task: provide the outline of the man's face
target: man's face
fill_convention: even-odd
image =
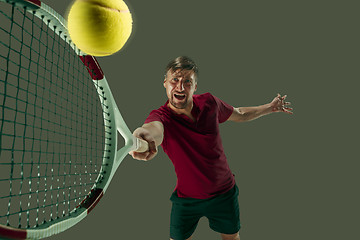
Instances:
[[[170,71],[167,72],[164,82],[164,86],[166,89],[166,91],[170,104],[177,109],[184,109],[192,103],[193,93],[196,91],[197,85],[194,72],[190,70],[183,70],[179,69],[174,72]]]

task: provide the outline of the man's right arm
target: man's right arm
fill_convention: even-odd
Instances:
[[[156,156],[158,146],[162,143],[164,134],[164,129],[163,124],[159,121],[152,121],[154,122],[147,123],[143,125],[143,126],[136,129],[133,133],[134,136],[138,138],[142,139],[148,142],[149,146],[149,150],[145,152],[141,153],[132,151],[130,154],[134,159],[142,160],[146,161],[150,160]]]

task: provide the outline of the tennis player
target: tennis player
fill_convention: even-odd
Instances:
[[[269,104],[253,107],[241,107],[235,108],[209,93],[193,95],[197,88],[198,68],[194,62],[187,57],[182,56],[173,60],[167,65],[164,83],[168,99],[166,103],[156,110],[151,111],[143,126],[134,131],[134,136],[145,140],[149,143],[149,151],[144,153],[130,152],[133,158],[147,161],[153,158],[157,153],[159,144],[173,163],[177,177],[177,185],[171,197],[172,205],[170,224],[170,239],[177,240],[191,239],[200,218],[204,217],[208,218],[210,228],[221,234],[222,240],[239,240],[240,223],[238,197],[239,191],[223,150],[219,129],[219,124],[228,121],[241,122],[250,121],[265,115],[276,112],[282,112],[292,114],[292,108],[288,107],[290,103],[285,101],[286,96],[277,95]]]

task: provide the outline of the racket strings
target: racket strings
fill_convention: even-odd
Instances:
[[[66,37],[52,30],[48,27],[51,22],[39,20],[32,14],[14,7],[6,8],[2,2],[0,4],[0,75],[0,224],[23,228],[38,226],[52,220],[68,216],[87,194],[95,182],[101,168],[105,141],[103,113],[97,91],[80,59],[66,41]]]

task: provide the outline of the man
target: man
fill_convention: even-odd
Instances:
[[[208,218],[211,229],[220,233],[223,240],[239,240],[240,222],[238,200],[238,189],[235,182],[234,176],[229,168],[223,149],[219,132],[219,124],[228,121],[242,122],[249,121],[273,112],[283,112],[291,114],[292,108],[287,107],[290,103],[285,101],[286,96],[277,95],[271,103],[255,107],[241,107],[235,108],[231,106],[209,93],[193,95],[197,88],[198,68],[192,60],[186,57],[179,57],[169,63],[167,67],[164,82],[168,101],[158,109],[152,111],[146,120],[144,125],[133,132],[134,136],[145,140],[149,143],[149,150],[143,153],[135,152],[130,153],[135,159],[148,161],[157,154],[157,146],[162,145],[164,151],[173,163],[177,177],[177,185],[171,197],[172,205],[170,229],[170,239],[177,240],[191,239],[200,218],[204,216]]]

